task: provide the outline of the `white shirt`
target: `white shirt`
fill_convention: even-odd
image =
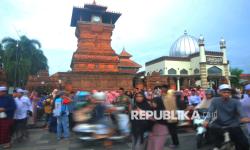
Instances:
[[[23,96],[20,98],[15,98],[16,105],[17,107],[14,115],[14,119],[24,119],[28,117],[27,115],[27,111],[30,110],[31,110],[32,106],[30,100],[27,96]]]
[[[26,109],[32,111],[33,111],[32,103],[29,97],[25,95],[24,96],[20,98],[25,99],[26,103],[27,101]]]

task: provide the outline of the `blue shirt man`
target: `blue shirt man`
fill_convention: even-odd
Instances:
[[[57,117],[57,138],[59,141],[62,137],[62,130],[63,132],[63,138],[65,139],[69,138],[69,110],[67,105],[63,104],[64,98],[65,98],[65,94],[66,93],[62,92],[58,95],[61,97],[56,98],[55,101],[55,106],[53,112],[54,116]]]
[[[192,95],[191,97],[190,95],[189,104],[190,105],[194,105],[194,106],[198,105],[201,101],[201,97],[197,95]]]

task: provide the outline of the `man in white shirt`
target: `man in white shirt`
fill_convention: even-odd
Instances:
[[[14,115],[15,123],[15,131],[17,140],[21,141],[23,137],[28,137],[28,133],[26,129],[27,124],[28,114],[31,114],[32,110],[32,106],[30,100],[27,96],[24,96],[24,90],[21,89],[17,89],[17,97],[15,99],[16,104],[17,108]]]

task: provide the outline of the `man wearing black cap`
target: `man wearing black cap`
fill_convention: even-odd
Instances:
[[[221,97],[215,98],[213,100],[209,108],[208,114],[206,120],[204,124],[204,126],[210,126],[211,134],[212,135],[214,136],[213,140],[214,140],[213,144],[214,144],[216,148],[220,148],[222,143],[224,142],[224,134],[225,132],[229,132],[230,139],[233,141],[236,147],[236,150],[249,150],[249,146],[248,141],[246,137],[240,127],[240,123],[243,122],[249,122],[250,120],[250,119],[245,117],[245,114],[243,114],[241,105],[239,101],[232,98],[231,97],[231,86],[226,84],[222,84],[219,88],[219,90]]]

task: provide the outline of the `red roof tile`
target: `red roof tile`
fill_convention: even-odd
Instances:
[[[120,57],[132,57],[132,55],[128,53],[125,49],[124,47],[121,53],[120,52]]]
[[[133,61],[129,59],[120,59],[120,63],[117,65],[120,67],[128,67],[141,68],[142,66]]]
[[[241,74],[240,77],[250,77],[250,74]]]

